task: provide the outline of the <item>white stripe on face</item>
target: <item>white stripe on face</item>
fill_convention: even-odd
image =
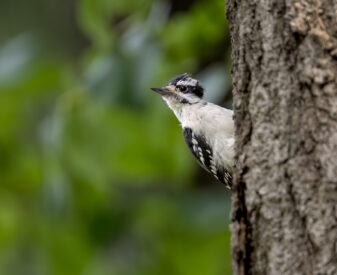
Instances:
[[[197,86],[198,81],[197,80],[190,78],[185,79],[187,80],[182,80],[177,82],[176,86]]]

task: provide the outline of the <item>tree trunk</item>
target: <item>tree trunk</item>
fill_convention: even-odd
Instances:
[[[237,167],[234,179],[232,214],[232,249],[234,274],[280,275],[311,274],[337,274],[337,0],[228,0],[227,15],[230,25],[232,44],[234,111]]]

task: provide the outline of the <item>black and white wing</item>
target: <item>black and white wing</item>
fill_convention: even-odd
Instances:
[[[215,161],[213,156],[213,152],[211,148],[208,144],[204,136],[195,134],[191,128],[185,127],[183,130],[184,137],[187,144],[190,150],[196,158],[201,166],[207,171],[213,174],[214,177],[226,185],[226,187],[230,189],[232,184],[232,176],[230,172]]]

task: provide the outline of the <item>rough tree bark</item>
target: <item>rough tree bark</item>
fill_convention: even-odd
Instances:
[[[232,219],[232,242],[233,268],[235,274],[282,275],[309,274],[337,274],[337,0],[227,0],[227,15],[230,25],[232,44],[234,110],[237,168],[234,180]]]

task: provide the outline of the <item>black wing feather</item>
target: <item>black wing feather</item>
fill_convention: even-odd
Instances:
[[[185,127],[183,130],[184,137],[187,144],[189,148],[192,153],[196,158],[201,166],[207,171],[213,174],[219,181],[223,183],[230,189],[232,181],[232,176],[230,172],[223,167],[219,167],[213,160],[213,152],[211,148],[208,144],[204,136],[200,135],[196,135],[191,128]]]

